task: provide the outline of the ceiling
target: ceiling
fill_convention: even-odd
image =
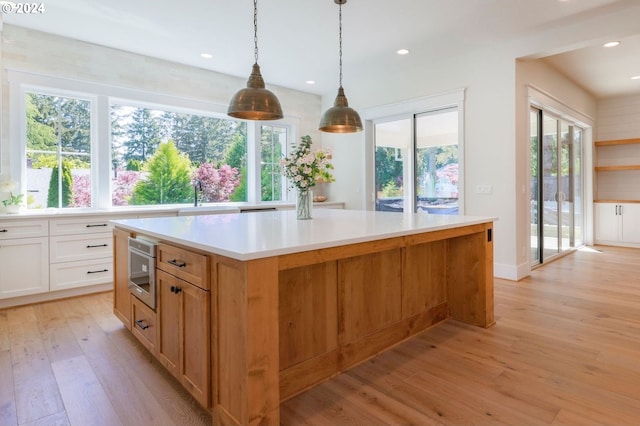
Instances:
[[[351,0],[343,6],[344,87],[348,90],[349,81],[358,78],[378,79],[407,67],[422,66],[450,53],[487,47],[505,40],[529,36],[537,31],[610,8],[622,7],[628,0]],[[251,0],[171,0],[45,0],[46,13],[32,15],[2,14],[5,23],[39,30],[80,40],[247,78],[253,62],[253,13]],[[258,31],[259,61],[267,86],[274,84],[318,94],[333,93],[338,86],[338,7],[333,0],[267,0],[258,3]],[[640,81],[631,81],[629,76],[640,74],[640,37],[625,40],[620,47],[606,51],[598,45],[544,59],[598,97],[640,92]],[[410,55],[401,56],[394,53],[401,48],[410,49]],[[206,52],[212,55],[210,60],[199,55]],[[315,85],[306,84],[307,79],[316,81]]]

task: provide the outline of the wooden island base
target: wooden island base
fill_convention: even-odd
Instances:
[[[493,326],[493,257],[492,222],[448,229],[245,261],[211,254],[211,344],[212,408],[215,424],[279,424],[279,404],[283,401],[449,318],[484,327]]]

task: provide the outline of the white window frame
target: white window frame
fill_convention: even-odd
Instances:
[[[24,183],[26,179],[26,110],[25,93],[32,91],[47,94],[74,97],[91,101],[91,147],[92,209],[114,208],[111,204],[111,138],[110,109],[112,103],[124,103],[128,105],[195,114],[218,118],[233,119],[226,115],[227,105],[219,103],[103,84],[8,69],[10,117],[9,126],[10,134],[19,136],[11,139],[10,146],[10,174],[14,180],[19,179],[17,191],[24,192]],[[270,123],[276,126],[287,128],[287,148],[295,141],[300,119],[295,117],[286,117],[277,121],[247,121],[247,203],[260,204],[260,125]],[[287,195],[287,200],[292,197],[286,192],[282,193]]]

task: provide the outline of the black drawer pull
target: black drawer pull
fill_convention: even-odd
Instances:
[[[8,232],[8,229],[4,229],[0,230],[0,232],[4,233]]]
[[[179,287],[175,286],[171,286],[170,289],[171,292],[177,294],[178,294],[183,290]]]
[[[107,244],[100,244],[98,245],[87,245],[86,248],[91,248],[106,247],[109,245]]]
[[[105,227],[109,225],[107,224],[88,224],[87,223],[86,228],[97,227]]]
[[[150,326],[148,324],[144,324],[143,321],[145,320],[136,320],[135,323],[143,330],[145,330],[149,328]]]
[[[103,269],[103,270],[87,271],[87,274],[91,274],[98,273],[108,272],[108,269]]]
[[[168,263],[178,267],[182,268],[186,267],[186,263],[184,262],[182,262],[176,259],[172,260],[169,260]]]

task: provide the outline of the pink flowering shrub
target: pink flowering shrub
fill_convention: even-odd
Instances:
[[[143,172],[137,171],[129,171],[119,170],[116,179],[112,181],[113,186],[112,191],[112,206],[124,206],[128,205],[136,183],[143,178]]]
[[[83,207],[91,207],[91,179],[89,174],[76,174],[72,176],[72,193],[73,199],[69,206],[78,208]]]
[[[193,176],[194,181],[200,181],[202,188],[202,200],[206,202],[216,202],[229,201],[229,196],[233,193],[240,183],[240,175],[237,168],[233,168],[228,165],[224,165],[217,169],[210,163],[205,163],[196,169]]]

